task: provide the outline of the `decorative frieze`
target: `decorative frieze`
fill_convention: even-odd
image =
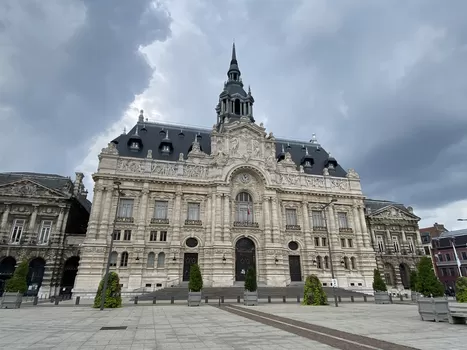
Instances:
[[[117,162],[116,170],[123,173],[146,174],[159,177],[169,177],[171,178],[182,177],[198,179],[205,179],[208,175],[208,167],[204,165],[194,164],[187,164],[180,162],[174,163],[149,160],[136,160],[119,158]]]
[[[255,222],[248,222],[240,221],[236,221],[233,223],[234,227],[244,227],[255,228],[259,228],[259,223]]]

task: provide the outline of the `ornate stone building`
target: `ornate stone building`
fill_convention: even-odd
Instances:
[[[384,271],[384,277],[389,289],[395,292],[410,288],[410,271],[415,268],[421,256],[425,255],[424,247],[422,242],[418,225],[420,218],[413,214],[413,209],[398,203],[382,200],[365,199],[365,204],[367,225],[371,235],[372,244],[376,253],[376,259],[379,271]]]
[[[359,177],[355,170],[344,171],[335,158],[324,150],[313,135],[309,142],[275,138],[263,125],[255,123],[253,112],[254,100],[250,89],[244,90],[234,46],[230,67],[216,108],[217,120],[212,129],[205,129],[148,122],[142,112],[137,123],[129,132],[116,138],[100,153],[98,171],[93,176],[95,183],[93,207],[74,291],[78,295],[94,293],[104,273],[112,231],[115,239],[110,259],[111,268],[119,273],[124,292],[177,285],[187,281],[191,264],[198,263],[201,268],[205,286],[232,286],[243,281],[248,267],[255,267],[259,285],[282,286],[302,281],[307,274],[317,274],[325,285],[330,285],[331,277],[328,244],[332,249],[333,264],[340,288],[371,290],[375,256],[365,221],[363,198]],[[326,206],[332,199],[337,199],[336,203]],[[115,184],[119,182],[120,196]]]
[[[79,245],[84,239],[91,208],[91,204],[86,198],[87,193],[82,182],[84,175],[76,172],[76,178],[74,182],[69,178],[57,175],[30,173],[0,173],[0,292],[3,291],[5,281],[12,276],[16,266],[23,260],[29,260],[28,295],[38,295],[46,298],[50,296],[59,294],[64,288],[70,290],[73,286],[78,267],[79,257]]]

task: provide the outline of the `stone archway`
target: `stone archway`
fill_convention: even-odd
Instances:
[[[31,260],[29,264],[29,269],[27,279],[28,291],[28,295],[37,295],[39,290],[42,285],[46,263],[44,259],[40,257],[38,257]]]
[[[255,243],[250,238],[244,237],[239,239],[236,243],[235,248],[235,281],[245,281],[246,272],[250,268],[256,269],[256,250]]]
[[[406,263],[400,263],[399,267],[399,271],[401,280],[401,284],[403,285],[404,289],[410,289],[410,269]]]
[[[6,281],[10,278],[11,278],[15,270],[16,264],[16,259],[10,256],[3,258],[0,263],[0,296],[2,295],[5,287]]]
[[[79,260],[80,260],[79,256],[73,256],[68,259],[65,261],[62,277],[60,294],[66,293],[70,293],[72,288],[73,288],[79,265]]]

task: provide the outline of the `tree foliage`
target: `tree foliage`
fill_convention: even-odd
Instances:
[[[244,287],[246,291],[253,292],[257,290],[257,285],[256,272],[254,268],[249,268],[246,274]]]
[[[377,292],[383,292],[387,291],[387,287],[385,282],[382,278],[378,269],[374,269],[374,275],[373,284],[372,286],[374,291]]]
[[[27,283],[27,277],[29,270],[29,264],[27,260],[21,262],[15,270],[13,276],[7,280],[5,287],[5,292],[18,292],[22,294],[26,292],[28,288]]]
[[[190,266],[189,286],[189,290],[193,292],[198,292],[202,290],[203,286],[203,282],[201,272],[198,264],[194,264]]]
[[[417,292],[416,283],[417,285],[418,274],[416,269],[412,270],[411,269],[410,276],[410,287],[412,292]]]
[[[462,303],[467,303],[467,277],[459,277],[456,282],[456,298],[457,302]]]
[[[442,284],[438,279],[434,272],[432,262],[430,258],[425,256],[420,259],[418,266],[418,276],[416,284],[416,290],[424,296],[427,297],[439,297],[444,295],[444,288]]]
[[[306,279],[304,288],[304,292],[303,305],[312,305],[316,306],[323,305],[327,305],[327,296],[322,287],[322,285],[319,279],[316,275],[309,275]]]
[[[117,273],[113,272],[109,272],[108,283],[105,296],[104,305],[105,308],[118,308],[122,306],[121,290],[119,277]],[[93,308],[99,308],[101,303],[103,286],[104,282],[104,277],[100,283],[94,301]]]

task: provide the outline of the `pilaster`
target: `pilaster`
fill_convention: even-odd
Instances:
[[[264,238],[265,246],[266,246],[271,243],[273,243],[273,239],[271,229],[271,198],[268,196],[264,196],[263,199],[263,216]]]
[[[11,204],[9,203],[5,203],[5,210],[2,215],[2,221],[1,219],[0,229],[2,232],[6,230],[7,228],[7,224],[9,215],[11,208]]]
[[[365,217],[364,210],[363,206],[359,206],[358,209],[359,214],[360,218],[360,224],[362,229],[363,241],[365,247],[371,247],[370,240],[370,235],[369,235],[366,223]],[[372,237],[373,239],[375,238],[373,237]]]
[[[35,204],[33,204],[33,209],[30,220],[28,230],[30,234],[35,232],[35,228],[36,224],[37,214],[39,205]]]
[[[99,218],[101,210],[103,194],[103,188],[97,184],[94,188],[94,194],[88,226],[87,231],[87,235],[90,237],[97,237],[98,226],[99,222]]]
[[[276,197],[272,197],[274,198],[271,198],[272,208],[272,243],[280,242],[279,238],[280,234],[280,227],[278,211],[278,200]]]
[[[223,241],[231,242],[230,229],[230,195],[228,194],[224,194],[223,199],[224,197],[224,207],[223,211],[224,217],[223,219],[224,223],[224,228]]]
[[[137,229],[136,240],[144,242],[145,237],[144,236],[146,226],[147,222],[147,216],[149,197],[149,188],[148,190],[149,184],[145,183],[143,188],[141,192],[141,200],[139,210],[139,215],[137,225]]]
[[[99,228],[99,232],[96,238],[100,238],[101,239],[107,237],[109,233],[110,216],[113,205],[112,206],[113,200],[113,194],[114,190],[111,188],[107,188],[106,191],[105,195],[105,199],[103,205],[101,216],[101,223]],[[118,203],[116,203],[116,209],[114,210],[118,210]]]
[[[357,205],[353,205],[352,210],[353,208],[354,227],[356,235],[357,243],[357,248],[361,248],[365,246],[363,229],[360,220],[360,214]]]
[[[221,223],[222,217],[222,194],[220,193],[216,193],[215,196],[215,209],[214,213],[215,217],[215,242],[221,242],[223,241],[222,232],[222,225],[221,227],[222,221]]]
[[[182,194],[179,188],[175,194],[175,198],[173,214],[174,223],[173,224],[173,234],[172,243],[179,246],[180,244],[180,236],[182,221]]]

